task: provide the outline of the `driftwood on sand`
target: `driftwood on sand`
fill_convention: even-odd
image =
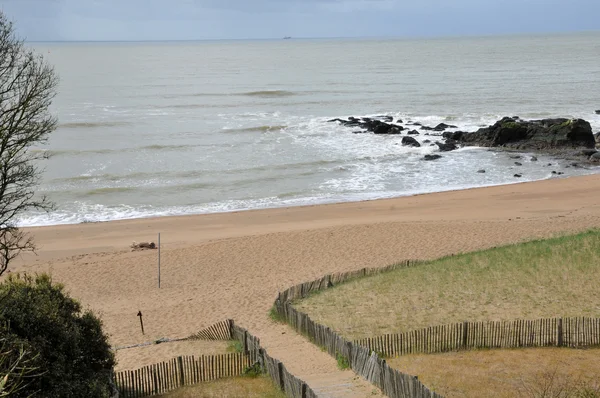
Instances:
[[[157,248],[156,244],[153,242],[140,242],[138,243],[134,241],[130,247],[134,250],[138,250],[155,249]]]

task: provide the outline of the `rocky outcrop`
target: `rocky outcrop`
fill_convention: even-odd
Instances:
[[[401,141],[402,145],[406,146],[419,147],[421,146],[419,142],[415,139],[412,137],[408,136],[404,136]]]
[[[505,117],[491,126],[482,128],[475,132],[465,133],[461,132],[445,133],[443,137],[455,140],[463,144],[491,147],[503,147],[524,150],[540,150],[581,147],[594,148],[595,142],[590,125],[587,121],[580,119],[550,119],[527,121],[516,118]]]
[[[426,154],[422,159],[422,160],[429,161],[436,160],[442,158],[442,155],[436,154]]]
[[[366,118],[368,117],[361,118],[349,117],[347,121],[339,118],[329,120],[329,122],[337,122],[347,127],[357,127],[362,128],[375,134],[400,134],[404,127],[399,125],[389,123],[394,119],[390,116],[381,116],[385,121],[375,118]],[[354,131],[354,133],[359,133],[359,131]],[[403,121],[399,120],[400,124]]]
[[[423,130],[436,131],[440,132],[445,130],[448,128],[456,128],[457,126],[445,124],[446,123],[441,123],[434,127],[425,126],[421,126],[422,131]]]
[[[443,152],[452,151],[458,148],[458,146],[454,140],[448,140],[444,143],[438,142],[436,142],[436,144],[439,148],[440,152]]]

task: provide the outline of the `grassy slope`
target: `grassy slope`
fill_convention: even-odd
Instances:
[[[600,229],[580,234],[526,243],[440,259],[408,269],[403,269],[350,282],[317,294],[296,304],[297,308],[307,313],[317,321],[333,328],[347,338],[359,338],[406,331],[424,327],[463,321],[530,319],[561,316],[600,316]]]
[[[284,398],[285,396],[281,391],[276,388],[268,377],[263,376],[254,378],[245,377],[229,378],[182,388],[169,393],[158,396],[165,398],[220,398],[224,397],[255,398]]]
[[[566,397],[566,395],[556,395],[561,390],[575,392],[586,386],[590,391],[589,395],[572,395],[590,398],[600,396],[600,349],[581,350],[553,348],[539,348],[534,349],[502,350],[488,350],[437,354],[411,355],[387,360],[388,364],[409,374],[418,375],[422,382],[444,396],[451,397],[455,396],[464,397],[534,397],[538,396],[557,397]],[[547,395],[539,394],[542,390],[547,390]]]

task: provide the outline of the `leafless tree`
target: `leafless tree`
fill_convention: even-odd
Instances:
[[[52,67],[47,64],[40,55],[25,47],[24,42],[17,37],[12,23],[0,11],[0,276],[6,271],[10,261],[24,251],[35,251],[34,240],[17,227],[16,223],[20,215],[31,210],[52,210],[53,204],[44,196],[35,195],[34,188],[38,185],[41,172],[38,161],[47,157],[43,151],[31,151],[32,147],[46,142],[50,133],[55,130],[58,121],[49,113],[49,107],[55,95],[58,79]]]

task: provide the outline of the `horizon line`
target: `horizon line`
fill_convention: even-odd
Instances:
[[[493,33],[471,34],[443,35],[392,36],[394,35],[370,36],[288,36],[264,38],[205,38],[183,39],[105,39],[83,40],[29,40],[25,39],[25,43],[152,43],[199,42],[222,41],[266,41],[315,40],[374,39],[396,39],[407,40],[430,39],[434,40],[439,39],[482,38],[520,36],[571,35],[590,33],[600,33],[600,30],[563,31],[531,32]]]

